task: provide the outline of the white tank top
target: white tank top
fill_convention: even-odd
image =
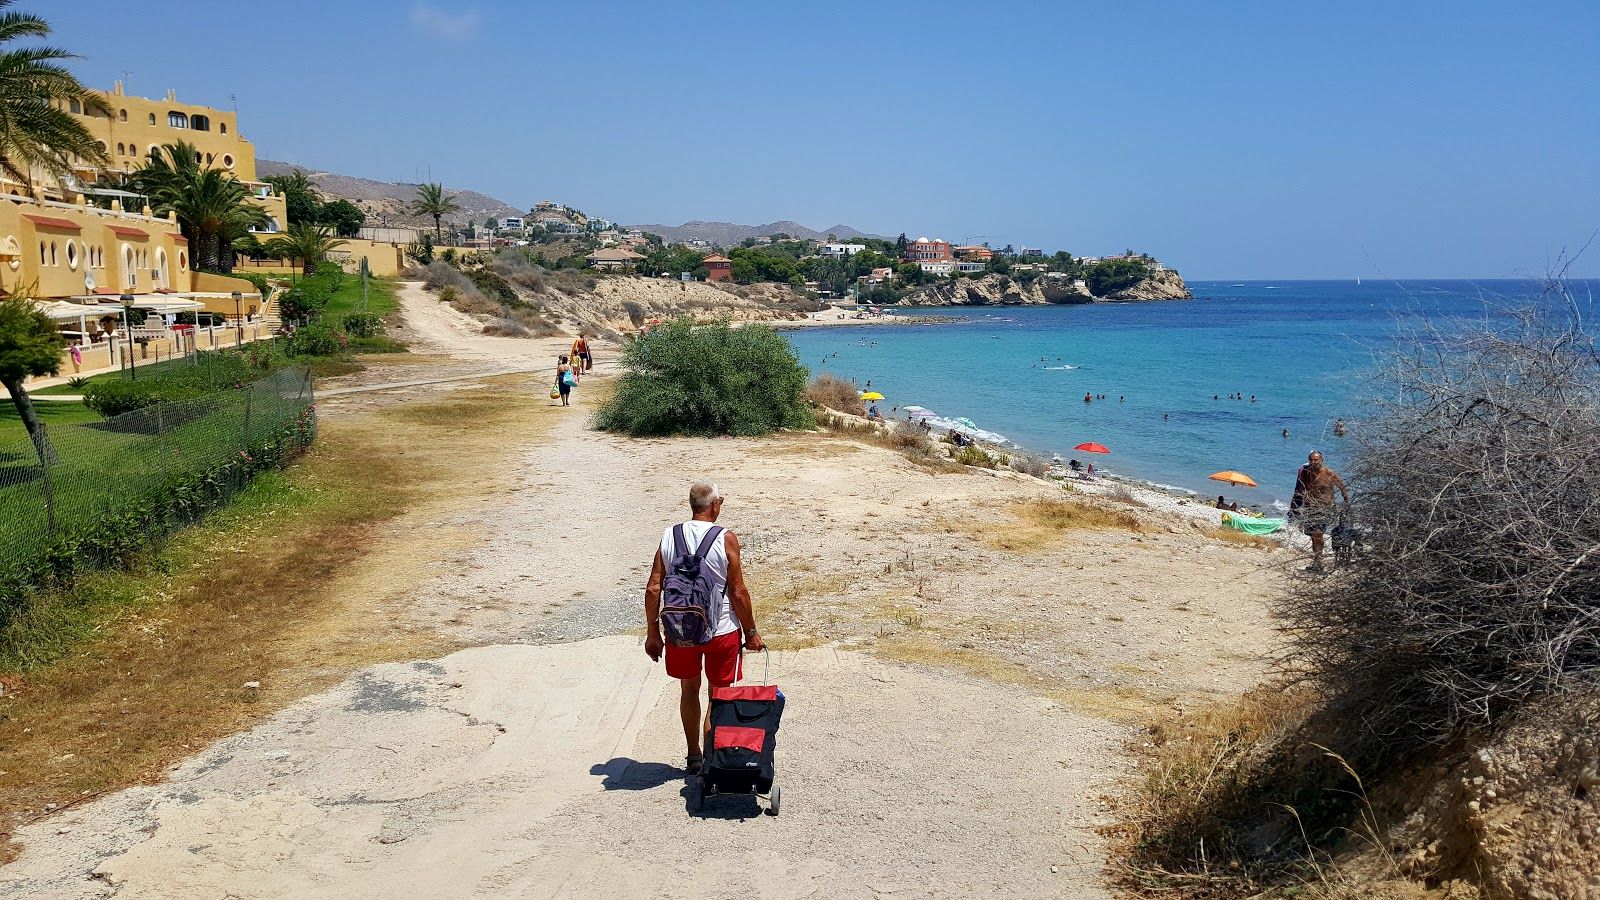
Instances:
[[[728,558],[725,546],[726,536],[726,531],[707,551],[703,561],[714,575],[719,589],[714,634],[718,636],[739,630],[737,619],[733,615],[730,603],[727,598]],[[686,549],[689,553],[695,551],[710,528],[714,527],[714,523],[697,520],[682,523]],[[663,565],[670,565],[677,552],[675,545],[673,526],[664,530],[659,549]]]

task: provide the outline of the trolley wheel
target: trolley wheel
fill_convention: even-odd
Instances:
[[[769,801],[768,815],[777,816],[780,810],[781,788],[774,785],[771,791]]]

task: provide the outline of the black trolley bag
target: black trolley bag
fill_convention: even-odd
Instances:
[[[775,759],[776,738],[785,702],[784,694],[773,684],[714,687],[711,692],[710,727],[704,759],[698,778],[699,790],[694,799],[694,810],[700,810],[708,798],[721,794],[754,795],[768,798],[768,815],[778,815],[781,791],[775,784]]]

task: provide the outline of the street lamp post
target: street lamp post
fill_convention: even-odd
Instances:
[[[240,306],[242,299],[242,293],[236,290],[231,293],[232,300],[235,304],[236,310],[236,347],[242,347],[242,317]]]
[[[127,338],[129,371],[131,380],[136,380],[134,341],[132,333],[131,314],[134,297],[128,293],[122,293],[119,299],[123,306],[124,328]]]

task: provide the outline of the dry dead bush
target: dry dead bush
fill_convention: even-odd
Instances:
[[[528,337],[531,333],[528,328],[520,322],[513,319],[497,318],[486,323],[481,332],[486,335],[510,337]]]
[[[1371,421],[1357,428],[1357,451],[1345,477],[1356,497],[1365,550],[1329,577],[1298,577],[1282,610],[1292,638],[1292,664],[1311,673],[1325,694],[1367,723],[1374,740],[1403,749],[1450,738],[1464,728],[1493,726],[1503,714],[1542,695],[1600,684],[1600,472],[1600,358],[1558,283],[1538,310],[1492,313],[1488,323],[1452,333],[1425,333],[1408,342],[1381,374]]]
[[[1014,471],[1035,477],[1042,478],[1049,474],[1050,463],[1040,456],[1020,452],[1012,455],[1010,462],[1010,466]]]
[[[822,373],[812,379],[806,390],[805,399],[812,404],[856,416],[865,416],[867,412],[856,387],[846,380],[828,373]]]

